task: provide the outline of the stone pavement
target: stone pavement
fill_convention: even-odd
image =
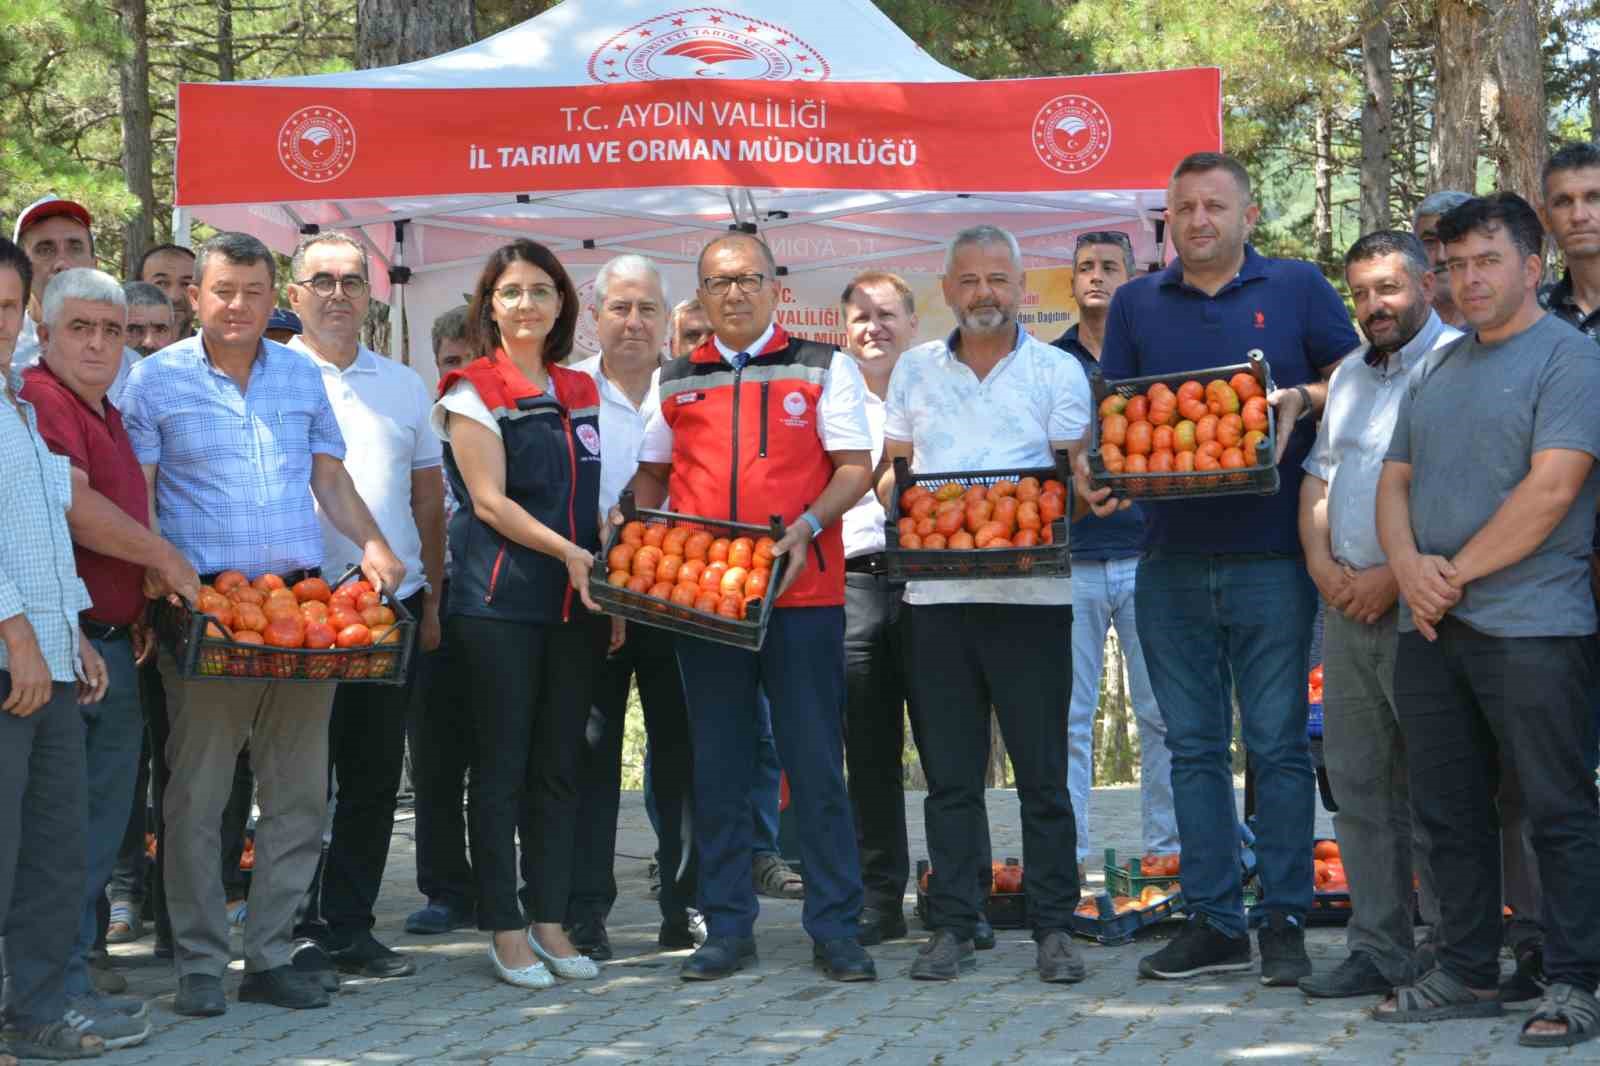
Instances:
[[[420,973],[404,981],[347,980],[330,1010],[295,1012],[235,1002],[239,963],[225,983],[230,1009],[221,1019],[182,1019],[171,1012],[174,979],[168,965],[152,958],[150,939],[112,949],[135,992],[151,997],[156,1032],[144,1046],[107,1054],[112,1066],[254,1066],[258,1064],[543,1063],[891,1064],[1090,1063],[1142,1066],[1234,1063],[1426,1065],[1600,1062],[1600,1042],[1555,1053],[1517,1048],[1514,1038],[1522,1016],[1424,1026],[1390,1026],[1366,1017],[1371,1001],[1309,1001],[1293,989],[1264,989],[1255,974],[1181,983],[1139,981],[1134,966],[1151,941],[1110,949],[1080,941],[1090,976],[1077,986],[1045,986],[1035,978],[1033,944],[1019,931],[1003,931],[998,949],[980,954],[977,973],[947,984],[912,982],[905,975],[922,935],[873,949],[881,979],[875,984],[842,986],[813,972],[798,903],[762,900],[759,966],[720,983],[685,985],[676,974],[681,954],[660,954],[654,943],[659,915],[645,893],[645,860],[655,846],[637,793],[625,795],[617,861],[621,895],[609,927],[618,956],[593,983],[566,983],[545,992],[524,992],[493,980],[483,934],[467,931],[430,939],[403,934],[403,918],[417,906],[410,821],[398,823],[379,915],[379,938],[415,956]],[[1094,790],[1094,841],[1133,855],[1139,851],[1137,788]],[[1021,855],[1015,795],[993,790],[988,796],[996,855]],[[1342,929],[1311,931],[1309,948],[1319,970],[1342,959]],[[913,856],[924,855],[920,793],[907,797]],[[1318,836],[1331,835],[1327,814],[1319,814]],[[1094,861],[1090,880],[1102,880]]]

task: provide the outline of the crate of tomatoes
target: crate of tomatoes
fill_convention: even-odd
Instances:
[[[354,567],[332,586],[320,577],[305,578],[289,586],[279,575],[265,574],[251,580],[239,571],[225,571],[201,589],[194,606],[161,600],[151,604],[157,634],[174,657],[181,677],[197,679],[246,679],[307,682],[362,681],[403,684],[414,642],[415,622],[399,601],[380,593],[364,580],[350,580],[359,572]]]
[[[1070,573],[1071,475],[1067,453],[1057,452],[1055,467],[1018,470],[912,474],[904,457],[894,461],[895,490],[888,504],[886,531],[886,571],[890,578],[924,580],[1061,576]]]
[[[1168,499],[1240,494],[1271,494],[1278,490],[1276,417],[1265,399],[1273,388],[1270,370],[1260,350],[1251,351],[1245,363],[1177,374],[1108,381],[1096,371],[1091,382],[1097,411],[1088,458],[1092,487],[1110,486],[1116,497]]]
[[[1140,931],[1158,923],[1181,917],[1185,907],[1180,885],[1176,881],[1159,885],[1152,883],[1133,896],[1104,892],[1082,899],[1070,919],[1071,933],[1108,946],[1130,943]]]
[[[785,530],[776,516],[767,527],[638,508],[630,492],[624,492],[618,504],[626,522],[612,533],[590,578],[590,596],[606,613],[629,620],[749,650],[759,650],[770,618],[772,597],[767,592],[780,584],[784,560],[771,551]]]
[[[992,861],[988,883],[988,895],[984,903],[984,913],[991,926],[997,929],[1016,929],[1028,927],[1027,903],[1021,860],[1009,856],[1003,861]],[[917,887],[915,911],[924,928],[932,928],[929,895],[930,884],[933,874],[931,863],[924,859],[916,863],[916,879]]]

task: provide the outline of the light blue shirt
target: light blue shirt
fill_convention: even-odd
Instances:
[[[305,356],[263,338],[245,390],[211,363],[198,333],[143,359],[131,370],[120,410],[140,463],[157,466],[156,499],[160,530],[203,575],[234,568],[251,577],[322,565],[323,538],[310,488],[313,454],[324,454],[343,460],[346,446],[319,371]]]
[[[54,682],[74,682],[79,666],[78,614],[92,606],[91,596],[75,570],[73,546],[66,518],[72,495],[70,464],[65,457],[51,453],[39,433],[33,407],[19,398],[15,405],[0,396],[0,511],[0,621],[23,613],[32,628]],[[0,641],[0,669],[9,670],[8,648]]]

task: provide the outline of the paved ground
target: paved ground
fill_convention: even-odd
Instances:
[[[1292,990],[1262,988],[1254,974],[1192,983],[1142,982],[1134,968],[1150,941],[1117,948],[1084,945],[1091,976],[1077,987],[1047,986],[1035,980],[1033,944],[1019,933],[1003,934],[997,950],[981,954],[978,973],[949,984],[911,982],[905,975],[921,936],[874,949],[881,979],[873,985],[838,986],[813,973],[796,903],[763,901],[759,967],[713,985],[684,985],[677,977],[678,956],[654,948],[657,914],[645,894],[645,860],[654,846],[637,793],[625,797],[617,867],[622,895],[609,929],[619,956],[597,980],[533,993],[494,981],[482,934],[465,932],[432,939],[401,933],[403,916],[415,907],[411,824],[398,824],[379,916],[379,936],[416,956],[420,973],[409,981],[347,981],[329,1011],[291,1012],[233,1002],[239,967],[226,983],[230,999],[226,1017],[182,1020],[171,1012],[174,983],[169,967],[153,958],[149,940],[113,949],[134,990],[152,998],[156,1032],[145,1046],[111,1053],[104,1061],[127,1066],[389,1063],[876,1063],[880,1064],[1097,1063],[1138,1066],[1226,1063],[1379,1063],[1418,1066],[1600,1062],[1600,1044],[1554,1054],[1515,1047],[1518,1014],[1499,1020],[1396,1027],[1373,1022],[1365,1013],[1371,1001],[1311,1002]],[[1095,790],[1095,842],[1138,850],[1138,790]],[[1021,855],[1015,796],[998,790],[988,796],[997,854]],[[1319,969],[1342,958],[1342,931],[1313,930],[1310,950]],[[909,801],[914,856],[923,854],[920,794]],[[1323,814],[1318,835],[1330,835]]]

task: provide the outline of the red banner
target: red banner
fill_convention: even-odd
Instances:
[[[952,83],[878,83],[686,80],[555,88],[503,89],[332,89],[292,86],[185,84],[179,88],[177,202],[184,205],[533,192],[685,185],[830,189],[1043,192],[1164,188],[1175,162],[1190,151],[1221,149],[1219,70],[1204,68],[1168,72]]]

